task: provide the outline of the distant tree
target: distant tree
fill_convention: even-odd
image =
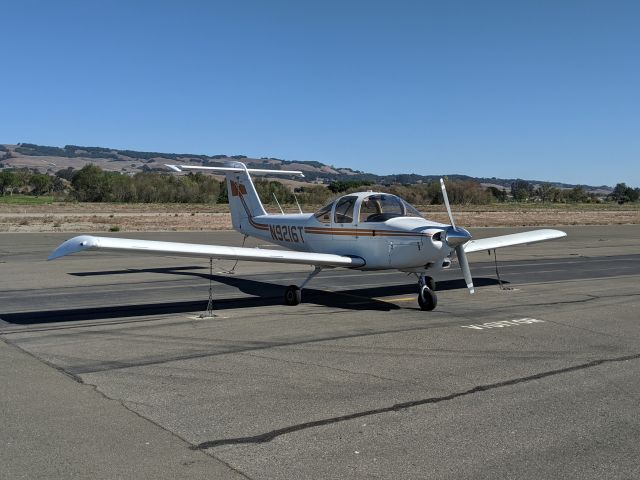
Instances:
[[[590,198],[583,186],[578,185],[572,189],[566,192],[566,196],[569,201],[575,203],[585,203],[590,201]]]
[[[628,202],[633,202],[637,201],[640,195],[639,189],[633,189],[632,187],[628,187],[625,183],[618,183],[614,188],[613,192],[610,195],[611,198],[620,204]]]
[[[22,168],[15,171],[16,180],[15,183],[15,187],[21,189],[21,191],[24,190],[22,187],[27,187],[32,174],[27,168]]]
[[[324,204],[335,194],[323,186],[317,185],[312,185],[310,186],[299,187],[295,189],[295,193],[301,205],[317,205]]]
[[[108,188],[107,190],[108,194],[104,200],[115,202],[133,202],[137,200],[135,186],[132,178],[126,175],[118,174],[109,174],[107,178]]]
[[[65,191],[67,187],[67,183],[61,177],[55,176],[53,178],[52,176],[51,192],[58,193],[63,192]]]
[[[14,172],[7,170],[4,171],[0,172],[0,191],[3,197],[8,191],[11,195],[14,187],[17,186],[17,178]]]
[[[511,194],[514,199],[519,202],[523,202],[529,200],[533,193],[533,186],[528,182],[524,180],[518,179],[511,184]]]
[[[73,177],[75,169],[70,166],[65,169],[62,169],[58,170],[55,174],[56,177],[62,178],[66,180],[71,181]]]
[[[52,181],[52,177],[46,174],[36,173],[30,176],[29,182],[32,188],[32,193],[36,196],[44,195],[51,191]]]
[[[93,164],[87,164],[81,169],[75,172],[72,178],[71,182],[74,190],[74,194],[79,201],[99,202],[104,201],[107,185],[106,179],[101,169],[97,166]]]
[[[280,203],[293,203],[294,201],[293,195],[287,186],[277,181],[260,180],[254,180],[254,185],[259,196],[263,203],[273,203],[274,194]]]
[[[553,200],[553,192],[554,188],[551,184],[547,183],[542,183],[544,184],[539,185],[535,191],[535,195],[543,202],[549,202]]]
[[[344,192],[350,189],[358,188],[364,186],[369,186],[373,184],[373,182],[365,181],[360,181],[356,180],[354,181],[335,181],[330,183],[328,188],[331,192],[336,193]]]
[[[491,185],[488,189],[492,196],[499,202],[505,202],[507,199],[507,192],[503,189],[498,188]]]
[[[222,204],[226,204],[229,203],[228,198],[227,182],[224,180],[220,182],[220,192],[216,201],[216,203]]]

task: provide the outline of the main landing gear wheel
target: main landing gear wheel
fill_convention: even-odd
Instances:
[[[301,303],[301,289],[295,285],[291,285],[286,288],[284,298],[286,305],[293,306],[297,305]]]
[[[437,297],[434,291],[433,291],[427,286],[425,285],[420,287],[418,298],[418,302],[422,310],[428,311],[432,311],[436,307],[437,303]]]

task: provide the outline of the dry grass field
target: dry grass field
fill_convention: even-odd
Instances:
[[[118,231],[178,231],[221,230],[232,228],[228,205],[181,204],[126,204],[54,202],[49,204],[36,205],[0,204],[0,232],[95,232]],[[640,205],[590,204],[556,205],[526,204],[495,204],[483,206],[453,206],[456,223],[469,228],[491,226],[519,227],[526,226],[635,224],[640,224]],[[419,210],[428,218],[440,222],[447,222],[446,212],[443,206],[418,206]],[[319,206],[305,206],[303,211],[310,212],[316,210]],[[296,207],[284,206],[287,212],[297,212]],[[274,206],[266,205],[271,214],[277,212]]]

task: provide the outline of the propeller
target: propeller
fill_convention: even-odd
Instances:
[[[472,235],[465,229],[456,227],[450,206],[448,197],[443,179],[441,177],[440,182],[444,203],[450,220],[451,226],[446,229],[444,233],[444,240],[450,247],[454,248],[468,289],[471,295],[475,293],[472,277],[467,258],[463,247],[466,242],[472,239]]]

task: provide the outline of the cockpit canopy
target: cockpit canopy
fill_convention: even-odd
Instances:
[[[370,194],[354,194],[341,197],[329,203],[315,213],[314,216],[320,223],[354,223],[357,219],[358,223],[375,222],[382,222],[393,218],[402,217],[423,217],[413,206],[402,199],[392,194],[380,193],[372,193]]]

